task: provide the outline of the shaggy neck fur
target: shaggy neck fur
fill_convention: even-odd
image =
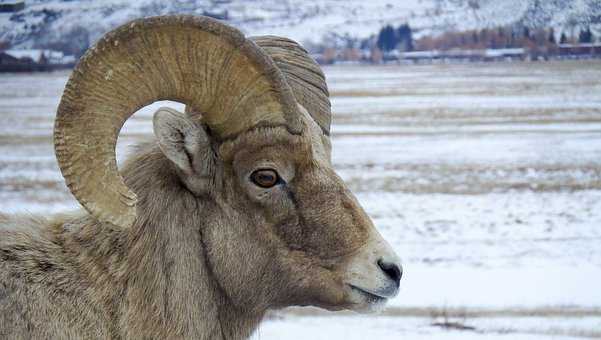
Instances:
[[[203,241],[203,229],[221,209],[210,197],[199,199],[183,188],[171,164],[156,147],[152,146],[138,152],[122,171],[128,186],[138,193],[140,214],[146,218],[137,221],[131,230],[125,231],[99,224],[88,216],[58,218],[50,223],[44,220],[15,218],[0,215],[0,225],[7,227],[0,231],[0,331],[12,331],[17,333],[0,334],[0,338],[17,338],[23,334],[29,334],[28,338],[177,339],[246,339],[258,325],[266,311],[262,309],[245,310],[233,305],[214,277]],[[27,318],[9,312],[16,308],[14,302]],[[32,296],[33,300],[21,300],[20,296]],[[33,325],[28,318],[35,320]]]
[[[126,338],[145,337],[172,338],[177,334],[184,338],[207,339],[243,339],[249,337],[264,315],[261,311],[245,311],[233,305],[214,277],[210,264],[207,260],[207,250],[203,241],[203,227],[199,224],[212,220],[210,214],[220,210],[211,198],[200,200],[184,188],[173,166],[156,147],[146,147],[136,158],[125,167],[124,174],[128,187],[139,194],[139,216],[144,216],[145,220],[137,221],[129,240],[127,262],[129,276],[126,295],[128,306],[124,319],[131,333]],[[141,319],[137,315],[153,316]]]

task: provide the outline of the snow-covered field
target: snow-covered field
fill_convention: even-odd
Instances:
[[[335,115],[333,128],[334,164],[381,230],[405,261],[401,293],[381,315],[360,315],[294,308],[274,313],[255,334],[253,339],[548,339],[601,338],[601,61],[574,62],[362,67],[354,66],[326,67]],[[78,207],[63,184],[55,162],[51,138],[54,114],[68,73],[0,75],[0,211],[49,213]],[[129,145],[151,132],[152,112],[164,102],[142,109],[126,125],[117,150],[120,160],[126,156]]]

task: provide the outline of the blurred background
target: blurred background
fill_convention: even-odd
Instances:
[[[601,338],[601,0],[358,0],[336,1],[267,0],[263,1],[223,0],[126,1],[122,0],[0,0],[0,212],[47,214],[79,208],[65,186],[53,156],[52,133],[54,114],[72,67],[89,46],[110,29],[137,17],[176,13],[208,15],[233,25],[249,35],[279,34],[299,41],[323,67],[328,81],[334,115],[332,133],[334,165],[405,263],[400,295],[379,315],[331,313],[311,308],[292,308],[272,313],[252,339],[564,339]],[[118,145],[118,158],[123,161],[131,145],[151,134],[152,114],[160,105],[183,109],[181,104],[163,101],[141,109],[125,126]]]

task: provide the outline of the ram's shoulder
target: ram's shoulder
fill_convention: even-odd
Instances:
[[[40,216],[10,216],[3,214],[0,217],[0,339],[34,339],[51,338],[56,339],[109,338],[111,333],[110,324],[98,306],[90,297],[85,294],[87,285],[79,279],[76,264],[65,249],[60,236],[70,227],[66,217],[48,219]]]
[[[0,214],[0,264],[3,268],[2,272],[14,279],[24,280],[30,283],[39,283],[52,277],[52,271],[60,271],[65,268],[62,260],[65,256],[63,248],[57,235],[57,230],[63,227],[63,223],[55,220],[49,220],[42,216],[26,215],[10,215]]]
[[[111,332],[110,325],[104,317],[96,311],[94,305],[80,296],[67,294],[63,291],[52,289],[43,285],[29,282],[31,278],[26,275],[20,275],[7,263],[0,262],[0,339],[109,339]]]
[[[0,261],[9,262],[13,262],[17,260],[21,257],[30,258],[38,253],[43,252],[44,246],[41,250],[39,246],[48,243],[47,237],[49,224],[47,220],[41,216],[27,215],[12,215],[0,214]]]

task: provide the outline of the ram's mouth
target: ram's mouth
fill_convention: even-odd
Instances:
[[[356,286],[351,284],[349,284],[350,288],[354,291],[359,293],[363,296],[365,297],[367,303],[372,304],[384,304],[387,302],[388,298],[384,296],[379,295],[375,293]]]

